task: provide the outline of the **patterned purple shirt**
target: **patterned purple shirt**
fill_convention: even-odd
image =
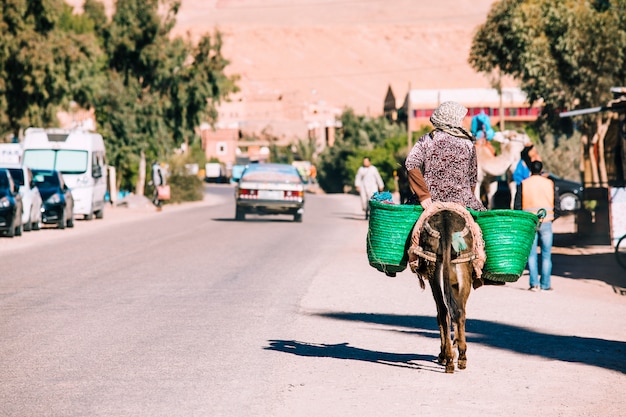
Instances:
[[[477,158],[474,143],[467,139],[453,136],[445,132],[436,130],[432,134],[426,134],[419,139],[410,152],[405,163],[407,170],[420,169],[427,185],[433,201],[450,202],[458,203],[479,211],[484,211],[485,207],[475,196],[472,191],[477,181]]]

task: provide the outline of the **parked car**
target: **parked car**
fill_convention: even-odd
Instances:
[[[296,168],[287,164],[258,163],[248,165],[242,174],[235,188],[236,212],[235,220],[244,220],[247,213],[253,213],[262,215],[275,214],[284,214],[293,216],[294,221],[301,222],[304,209],[305,198],[304,183]]]
[[[84,216],[84,220],[91,220],[95,217],[99,219],[103,217],[108,176],[104,140],[100,134],[79,128],[75,129],[39,128],[32,127],[25,130],[23,142],[23,158],[22,163],[32,169],[45,170],[56,170],[60,171],[66,184],[71,188],[74,201],[73,213]]]
[[[19,186],[15,184],[8,170],[0,167],[0,231],[9,237],[18,236],[22,235],[22,199],[19,193]]]
[[[548,172],[547,177],[551,179],[554,183],[560,199],[560,209],[562,213],[573,213],[581,208],[583,192],[583,186],[581,183],[564,179]]]
[[[14,182],[19,186],[19,192],[21,196],[23,208],[22,225],[24,231],[36,230],[40,229],[42,215],[41,211],[42,203],[42,199],[38,189],[33,181],[31,169],[25,166],[18,167],[6,167],[10,173]]]
[[[241,175],[245,169],[247,167],[244,165],[233,165],[231,171],[231,175],[230,182],[234,184],[238,182],[241,177]]]
[[[33,180],[39,190],[43,201],[42,212],[42,221],[46,224],[56,224],[59,229],[64,229],[66,226],[70,228],[74,226],[74,200],[71,191],[64,181],[60,172],[56,170],[45,170],[33,169]]]
[[[228,177],[226,168],[224,164],[217,162],[211,162],[205,164],[205,181],[208,182],[220,183],[224,183],[228,182]]]

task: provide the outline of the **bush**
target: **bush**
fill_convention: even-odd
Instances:
[[[189,201],[199,201],[203,199],[203,183],[197,176],[191,175],[181,175],[177,173],[171,175],[168,179],[171,191],[171,198],[169,203],[179,203]]]
[[[202,180],[195,175],[188,175],[185,165],[194,162],[192,157],[185,155],[174,155],[169,162],[169,167],[168,171],[167,182],[170,186],[171,198],[167,203],[179,203],[189,201],[200,201],[204,197]]]

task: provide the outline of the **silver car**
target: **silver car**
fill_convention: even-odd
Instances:
[[[291,165],[270,163],[255,163],[248,165],[237,182],[235,189],[236,213],[235,220],[245,220],[246,213],[252,213],[262,215],[279,214],[292,215],[295,222],[301,222],[304,210],[305,194],[305,184],[297,169]]]
[[[22,218],[22,226],[24,231],[39,230],[41,226],[42,212],[41,213],[42,199],[38,189],[34,182],[31,169],[25,166],[18,167],[8,167],[7,169],[10,173],[14,181],[19,187],[19,193],[22,198],[23,211]]]

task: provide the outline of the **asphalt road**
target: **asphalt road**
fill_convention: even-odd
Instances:
[[[404,416],[623,416],[622,393],[626,387],[626,298],[616,293],[612,283],[595,276],[553,276],[554,294],[526,292],[527,278],[499,287],[483,287],[472,293],[468,307],[468,369],[448,376],[435,361],[439,342],[431,292],[421,290],[408,270],[391,279],[368,266],[365,250],[366,223],[362,218],[357,197],[348,195],[309,195],[303,223],[293,223],[290,217],[250,217],[244,222],[235,221],[230,186],[212,186],[205,202],[166,207],[158,213],[151,209],[109,209],[101,221],[77,221],[75,229],[32,231],[17,239],[0,239],[0,416]]]

